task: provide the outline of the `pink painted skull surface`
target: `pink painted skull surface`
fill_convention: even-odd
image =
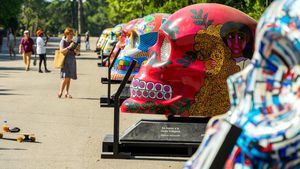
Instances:
[[[237,63],[250,59],[253,53],[254,40],[253,39],[256,26],[256,21],[239,10],[224,5],[216,4],[207,4],[203,3],[189,6],[181,9],[171,15],[158,31],[158,39],[156,43],[149,51],[150,58],[133,79],[131,85],[131,94],[130,98],[124,101],[121,107],[121,112],[145,113],[184,116],[204,116],[209,117],[218,114],[223,114],[229,109],[230,105],[226,80],[227,77],[241,70]]]

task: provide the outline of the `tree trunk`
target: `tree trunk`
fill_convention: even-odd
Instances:
[[[82,24],[83,14],[82,0],[78,0],[78,33],[81,34],[83,30]]]
[[[72,27],[76,29],[77,25],[76,24],[77,15],[76,14],[76,0],[72,0],[71,6],[72,10]]]

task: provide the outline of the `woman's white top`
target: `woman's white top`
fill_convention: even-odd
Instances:
[[[36,41],[37,47],[37,54],[46,54],[46,49],[44,41],[42,37],[37,37]]]

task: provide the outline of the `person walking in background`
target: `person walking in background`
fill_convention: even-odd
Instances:
[[[27,30],[24,31],[24,36],[21,40],[19,47],[19,53],[23,55],[23,60],[26,66],[26,69],[24,70],[29,71],[30,69],[30,62],[31,56],[34,52],[34,42],[32,38],[30,38],[29,31]]]
[[[11,28],[9,28],[7,32],[7,46],[9,51],[10,57],[11,60],[12,58],[12,54],[15,60],[16,57],[16,54],[14,50],[16,43],[16,36],[14,30]]]
[[[64,89],[66,89],[65,98],[72,98],[72,97],[69,93],[71,79],[75,80],[77,79],[76,60],[75,56],[76,54],[75,50],[77,46],[77,43],[73,41],[73,29],[71,28],[66,28],[64,32],[64,38],[61,40],[60,45],[60,52],[62,52],[65,56],[63,69],[62,67],[61,72],[61,76],[62,80],[60,85],[60,89],[58,94],[58,98],[62,98],[61,97],[63,93]]]
[[[2,49],[3,39],[3,33],[4,29],[1,25],[0,27],[0,53],[2,53]]]
[[[87,51],[90,50],[90,45],[89,40],[90,34],[89,36],[89,31],[87,31],[85,35],[85,39],[86,49]]]
[[[78,33],[77,36],[77,40],[74,42],[78,43],[78,45],[76,49],[76,56],[80,56],[80,52],[81,42],[81,34]]]
[[[47,39],[44,43],[43,37],[42,39],[43,35],[43,31],[41,30],[39,30],[36,32],[37,36],[36,43],[37,49],[36,51],[39,56],[39,73],[43,73],[43,71],[41,69],[42,62],[44,62],[44,64],[45,72],[47,73],[51,72],[47,69],[47,65],[46,60],[47,60],[46,55],[46,47],[45,47],[47,44]]]

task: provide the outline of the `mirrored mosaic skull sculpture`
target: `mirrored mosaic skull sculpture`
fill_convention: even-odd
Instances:
[[[103,49],[103,55],[106,56],[110,56],[108,55],[112,52],[111,51],[114,47],[115,43],[117,43],[120,36],[121,36],[123,27],[124,27],[124,24],[118,24],[120,25],[116,25],[112,30],[109,35],[107,39],[107,41]]]
[[[203,3],[189,6],[181,9],[170,16],[158,31],[158,39],[156,44],[149,50],[150,58],[146,64],[142,66],[141,70],[133,79],[131,85],[131,95],[129,99],[125,100],[121,107],[122,112],[146,113],[172,115],[185,116],[211,116],[224,113],[228,110],[230,106],[226,81],[228,76],[240,71],[240,67],[236,65],[238,61],[242,62],[248,57],[253,55],[254,40],[253,40],[256,24],[254,20],[239,10],[226,6],[218,4],[207,4]]]
[[[221,126],[223,119],[243,130],[237,141],[233,150],[228,158],[224,168],[229,169],[233,168],[238,169],[296,169],[300,168],[300,80],[300,0],[279,0],[272,3],[260,20],[257,29],[256,36],[255,51],[252,63],[245,68],[242,72],[235,74],[228,79],[228,84],[230,91],[231,109],[222,117],[217,117],[211,121],[207,128],[205,137],[200,147],[191,159],[186,164],[186,169],[207,169],[202,166],[215,147],[218,139],[217,135],[221,133]]]
[[[137,61],[137,63],[134,69],[129,78],[131,80],[135,74],[137,74],[139,70],[141,65],[149,58],[148,51],[149,47],[153,46],[156,42],[157,38],[157,32],[163,21],[165,21],[169,15],[167,14],[153,14],[146,16],[137,22],[130,31],[130,36],[127,36],[125,46],[118,57],[116,61],[112,70],[112,79],[117,80],[122,80],[129,68],[130,64],[133,59]]]

